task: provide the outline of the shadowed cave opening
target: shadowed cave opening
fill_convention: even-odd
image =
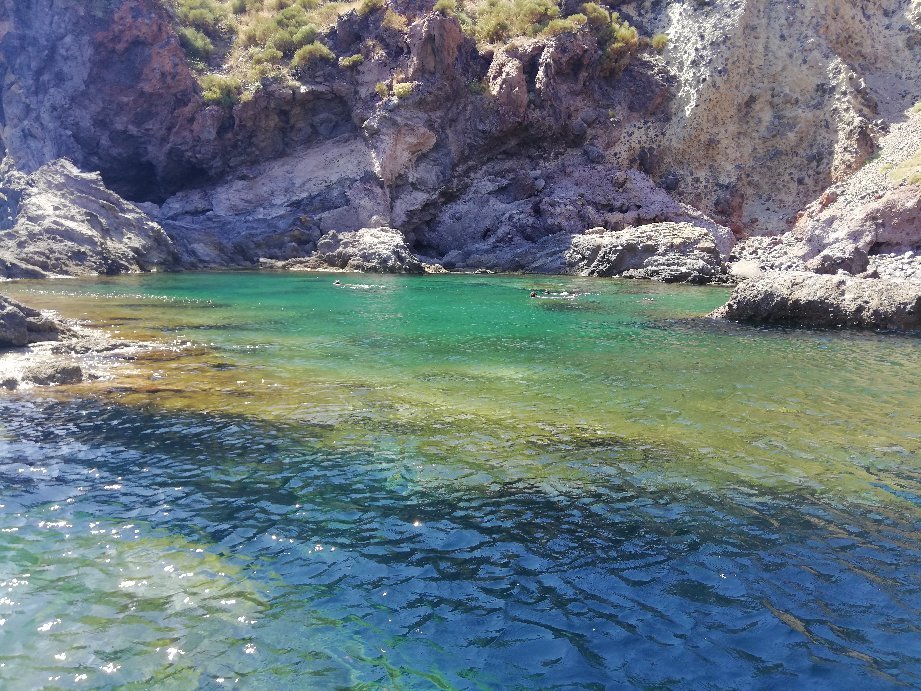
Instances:
[[[177,166],[171,170],[163,171],[159,176],[154,165],[148,161],[132,159],[117,160],[98,164],[99,172],[106,186],[129,201],[136,202],[152,202],[160,205],[168,198],[179,191],[202,186],[211,181],[213,177],[203,168],[189,164]]]

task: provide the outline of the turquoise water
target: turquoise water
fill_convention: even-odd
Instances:
[[[217,688],[392,687],[396,688],[821,687],[921,685],[921,547],[921,405],[921,341],[917,337],[739,327],[698,318],[725,300],[728,290],[589,279],[479,276],[388,277],[326,274],[167,274],[14,285],[16,296],[132,337],[158,338],[165,346],[123,367],[119,378],[51,392],[7,394],[0,405],[0,687],[125,685]]]

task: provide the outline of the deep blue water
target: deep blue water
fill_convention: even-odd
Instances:
[[[585,482],[471,482],[421,467],[407,450],[342,449],[334,454],[316,444],[309,428],[79,402],[0,399],[4,436],[0,446],[0,481],[4,487],[0,523],[0,619],[0,679],[8,689],[73,684],[153,683],[186,687],[294,688],[381,685],[402,688],[609,688],[618,686],[696,688],[877,688],[921,685],[919,527],[893,513],[844,511],[813,497],[739,493],[731,499],[703,493],[655,490],[614,473],[621,448],[570,450]]]

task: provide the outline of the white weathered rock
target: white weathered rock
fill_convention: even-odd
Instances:
[[[357,231],[343,232],[332,231],[319,239],[315,255],[309,260],[328,267],[354,271],[377,273],[424,273],[425,269],[421,261],[411,252],[402,233],[398,230],[387,227],[363,228]]]
[[[178,262],[175,248],[163,229],[138,208],[106,188],[98,174],[82,172],[67,160],[58,160],[44,165],[29,176],[8,170],[0,186],[8,213],[6,223],[0,226],[0,276],[29,277],[53,274],[64,275],[109,274],[171,268]]]
[[[884,278],[921,278],[921,185],[917,181],[921,174],[921,113],[909,113],[905,121],[896,125],[882,141],[879,155],[844,182],[832,186],[802,212],[794,228],[780,237],[752,237],[739,244],[733,252],[736,259],[756,262],[763,270],[803,270],[831,274],[842,271],[857,275],[869,270]]]
[[[862,0],[858,3],[827,0],[785,4],[769,0],[717,0],[665,3],[643,0],[627,5],[650,34],[665,32],[670,38],[662,57],[674,86],[675,99],[666,105],[670,118],[645,122],[628,132],[615,148],[624,150],[628,141],[654,151],[659,176],[675,171],[681,179],[678,197],[737,230],[760,234],[783,232],[797,212],[832,183],[842,181],[870,158],[889,123],[899,122],[921,94],[921,26],[917,0]]]

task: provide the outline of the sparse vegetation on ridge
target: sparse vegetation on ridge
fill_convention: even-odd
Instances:
[[[365,60],[367,51],[337,58],[323,38],[342,14],[353,10],[386,31],[405,34],[412,19],[399,13],[384,0],[165,0],[177,24],[177,35],[194,68],[201,76],[203,94],[207,102],[226,105],[259,88],[265,78],[284,81],[303,74],[302,70],[311,65],[336,64],[343,69],[354,68]],[[601,72],[607,74],[620,72],[638,48],[641,42],[637,30],[616,13],[595,2],[585,3],[578,12],[563,17],[561,0],[436,0],[433,11],[458,18],[465,32],[483,45],[498,46],[520,37],[554,36],[588,29],[594,34],[602,51]],[[642,42],[661,52],[667,43],[667,36],[661,34]],[[391,95],[390,85],[383,99]]]
[[[244,86],[257,87],[265,77],[283,79],[290,78],[290,70],[318,60],[335,60],[333,53],[323,42],[321,35],[331,27],[341,14],[359,6],[357,0],[215,0],[167,0],[177,25],[177,34],[194,67],[201,75],[220,70],[228,72]]]
[[[393,86],[393,95],[398,99],[402,99],[408,97],[412,92],[415,85],[411,82],[396,82]]]
[[[335,54],[325,44],[315,41],[298,49],[294,55],[291,63],[293,67],[298,68],[316,62],[325,60],[328,61],[335,59]]]
[[[637,29],[621,18],[619,14],[593,2],[588,2],[582,6],[582,11],[587,18],[588,25],[595,35],[599,45],[602,50],[601,71],[606,74],[616,73],[623,69],[637,50],[639,46],[639,34]]]

